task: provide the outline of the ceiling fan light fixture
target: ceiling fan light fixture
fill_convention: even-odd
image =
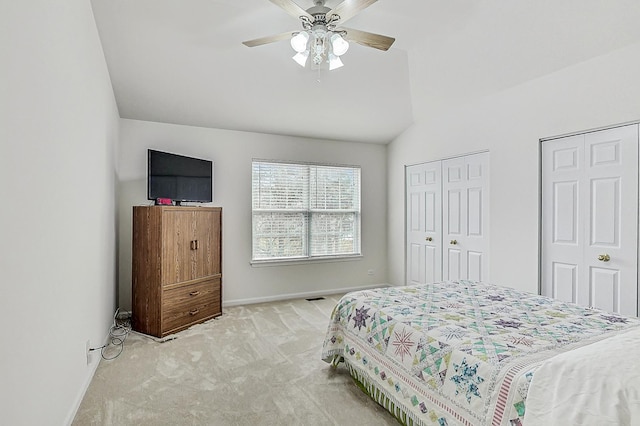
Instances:
[[[285,40],[289,40],[292,47],[297,53],[292,58],[300,65],[306,68],[308,62],[310,69],[318,70],[328,68],[332,70],[344,66],[340,58],[348,51],[351,42],[384,51],[388,50],[394,42],[394,38],[364,31],[342,27],[343,24],[361,11],[378,0],[330,0],[337,3],[333,8],[326,5],[327,0],[313,0],[313,6],[305,10],[297,4],[297,0],[270,0],[270,2],[280,7],[290,15],[300,20],[303,29],[296,31],[290,31],[242,42],[245,46],[252,47]]]
[[[349,43],[338,33],[334,33],[330,38],[332,46],[333,54],[337,56],[340,56],[347,52],[349,48]]]
[[[304,68],[306,65],[307,60],[309,55],[309,51],[307,49],[306,51],[295,53],[297,54],[292,57],[292,59],[302,67]]]
[[[309,34],[305,31],[301,31],[292,37],[290,42],[292,47],[296,52],[300,53],[304,52],[307,48],[307,44],[309,39]]]
[[[344,65],[340,58],[334,54],[330,53],[329,56],[329,70],[333,70],[341,67]]]

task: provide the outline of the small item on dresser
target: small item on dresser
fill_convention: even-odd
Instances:
[[[157,198],[155,204],[158,205],[172,205],[172,200],[169,198]]]

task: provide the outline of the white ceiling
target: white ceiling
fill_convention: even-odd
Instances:
[[[431,112],[475,96],[483,96],[640,41],[640,0],[380,0],[350,20],[346,26],[397,38],[395,43],[387,53],[353,43],[342,59],[346,66],[337,70],[319,72],[301,68],[291,60],[294,52],[287,41],[249,48],[242,41],[299,29],[300,22],[267,0],[91,0],[120,114],[124,118],[245,131],[387,144],[414,122],[414,114]],[[304,10],[313,5],[313,0],[295,0]],[[326,0],[328,8],[337,5],[341,0]]]

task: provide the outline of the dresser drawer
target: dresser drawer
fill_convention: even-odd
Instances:
[[[210,280],[202,281],[192,284],[166,289],[163,290],[162,310],[162,327],[163,335],[185,328],[193,324],[216,316],[221,314],[221,296],[220,292],[221,284],[220,278],[216,278]]]

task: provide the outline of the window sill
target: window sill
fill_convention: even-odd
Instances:
[[[358,255],[336,256],[327,256],[311,258],[284,259],[264,260],[251,260],[249,264],[253,267],[266,267],[275,266],[296,265],[305,264],[328,263],[362,260],[363,254]]]

